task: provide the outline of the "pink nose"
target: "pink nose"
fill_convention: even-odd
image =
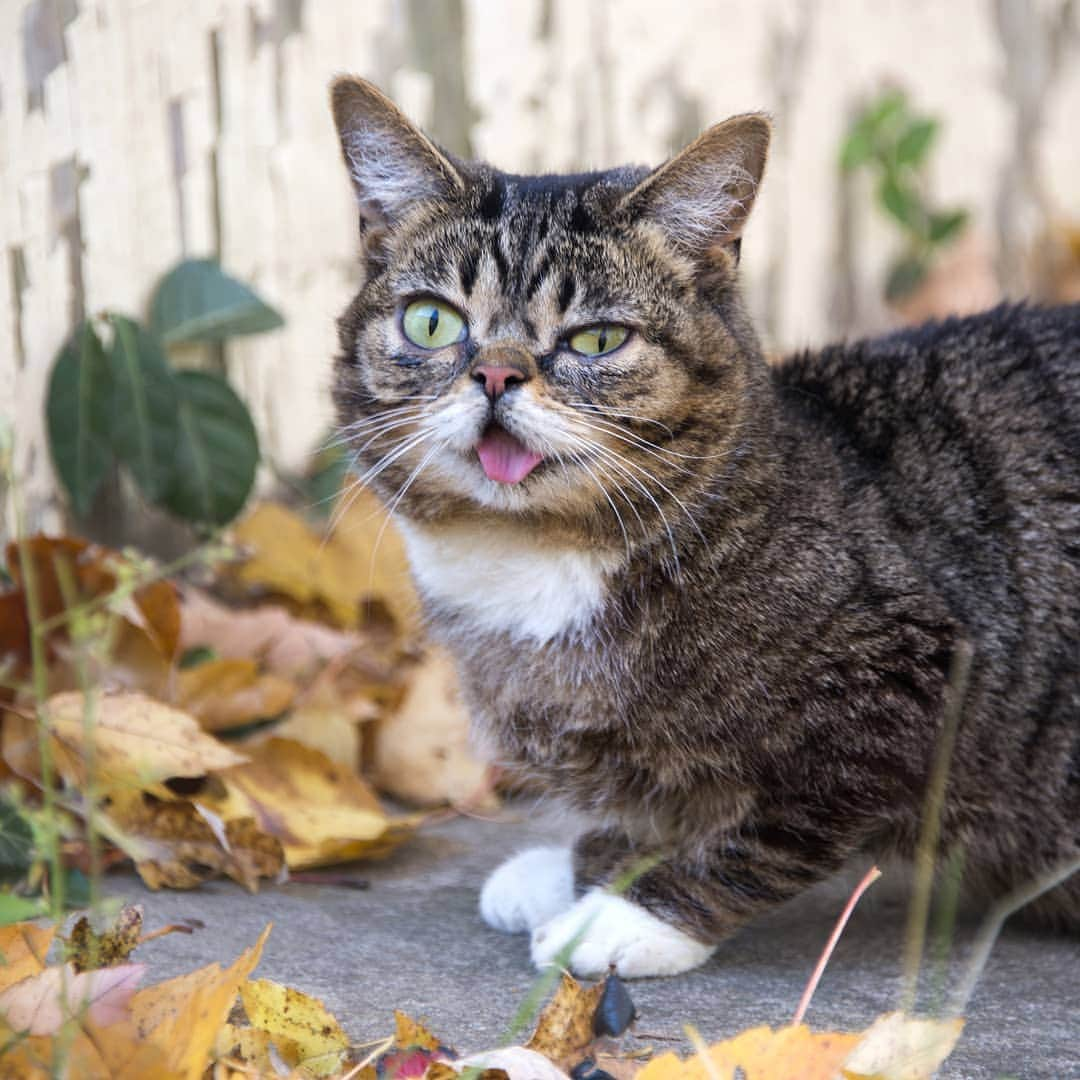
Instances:
[[[487,395],[493,400],[499,398],[511,386],[520,384],[526,381],[528,376],[518,368],[505,366],[480,365],[473,369],[471,374],[473,379],[482,384]]]

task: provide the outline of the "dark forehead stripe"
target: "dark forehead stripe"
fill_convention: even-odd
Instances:
[[[462,256],[459,266],[459,278],[463,292],[466,296],[470,296],[477,278],[480,253],[476,247],[470,247]]]
[[[573,276],[569,273],[565,273],[560,284],[558,298],[559,312],[564,315],[572,301],[576,291],[576,284]]]
[[[480,199],[478,210],[482,220],[492,222],[498,219],[503,213],[506,201],[506,185],[500,177],[496,176],[492,180],[492,186]]]
[[[496,230],[491,234],[490,243],[490,249],[495,265],[499,279],[500,286],[505,290],[508,284],[509,272],[509,265],[502,248],[500,232]]]

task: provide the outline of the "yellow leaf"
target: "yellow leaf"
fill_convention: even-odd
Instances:
[[[278,1072],[278,1062],[275,1057],[290,1068],[295,1067],[300,1058],[299,1049],[292,1041],[281,1036],[272,1036],[269,1032],[251,1027],[227,1024],[219,1032],[215,1046],[215,1055],[219,1063],[224,1059],[246,1066],[246,1075],[250,1075],[250,1069],[254,1069],[257,1076],[275,1076]]]
[[[176,704],[197,718],[203,729],[210,731],[224,730],[279,715],[291,705],[296,693],[295,684],[274,674],[260,674],[256,662],[249,659],[213,659],[181,672],[177,681]]]
[[[337,765],[321,753],[292,740],[274,738],[246,747],[250,762],[219,774],[229,793],[225,801],[210,801],[210,805],[226,819],[239,815],[252,816],[259,825],[281,841],[288,865],[294,869],[324,866],[387,850],[387,844],[401,840],[414,821],[400,818],[393,829],[372,790],[350,770]]]
[[[542,1054],[566,1069],[580,1057],[580,1051],[594,1039],[593,1019],[604,988],[602,981],[585,988],[569,974],[564,974],[556,993],[540,1014],[536,1028],[525,1046]]]
[[[401,1010],[394,1010],[395,1028],[394,1045],[401,1049],[418,1047],[422,1049],[434,1052],[440,1048],[440,1040],[426,1026],[414,1020]]]
[[[372,743],[372,778],[377,787],[389,794],[420,806],[432,806],[447,802],[491,807],[497,801],[487,782],[487,766],[474,755],[469,742],[469,716],[459,696],[456,673],[449,656],[443,651],[431,647],[411,673],[411,681],[400,707],[375,725]]]
[[[97,783],[153,790],[170,777],[201,777],[211,770],[227,768],[245,761],[243,757],[202,731],[191,716],[140,693],[109,694],[89,700],[82,692],[67,692],[50,697],[44,707],[45,722],[51,736],[57,770],[71,786],[85,787],[88,743],[92,744]]]
[[[852,1080],[925,1080],[933,1075],[954,1048],[964,1025],[962,1017],[944,1020],[916,1019],[899,1012],[881,1015],[862,1035],[858,1044],[843,1063],[843,1075]]]
[[[252,552],[246,561],[231,573],[245,586],[286,596],[302,607],[320,606],[338,626],[356,627],[362,619],[365,602],[378,601],[386,607],[403,633],[415,629],[418,606],[401,540],[373,495],[360,491],[342,515],[332,536],[321,536],[296,515],[276,503],[262,503],[232,529],[234,539]]]
[[[684,1061],[671,1053],[663,1054],[647,1064],[637,1075],[637,1080],[733,1080],[736,1069],[741,1069],[746,1080],[834,1080],[844,1060],[859,1040],[860,1036],[833,1032],[815,1033],[804,1025],[773,1030],[765,1026],[749,1029],[732,1038],[709,1047],[707,1062],[697,1054]]]
[[[161,801],[146,793],[125,789],[111,793],[98,816],[98,827],[107,838],[135,861],[136,870],[150,888],[192,888],[219,874],[225,874],[254,893],[260,878],[276,879],[283,869],[284,858],[280,844],[276,838],[262,831],[249,816],[223,822],[215,815],[185,800]]]
[[[272,981],[263,979],[245,983],[240,991],[245,1010],[253,1027],[265,1031],[275,1039],[283,1038],[295,1045],[297,1057],[293,1061],[286,1057],[287,1064],[298,1067],[315,1076],[328,1076],[341,1068],[350,1040],[321,1001]]]
[[[46,956],[56,932],[56,927],[43,928],[24,922],[0,927],[0,990],[44,970]]]
[[[242,984],[246,981],[257,964],[271,927],[267,925],[254,946],[248,949],[224,972],[217,963],[138,992],[131,1000],[131,1013],[140,1038],[151,1040],[164,1051],[170,1068],[187,1080],[199,1080],[209,1064],[219,1031],[225,1023]]]

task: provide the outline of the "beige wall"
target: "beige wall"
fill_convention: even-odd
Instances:
[[[60,523],[42,428],[42,397],[51,360],[80,312],[106,308],[141,314],[156,277],[181,255],[219,252],[226,268],[256,285],[288,318],[283,331],[229,347],[228,371],[253,409],[266,450],[280,465],[297,466],[329,422],[326,395],[335,316],[350,292],[354,246],[353,215],[325,104],[325,85],[334,72],[354,71],[376,79],[446,143],[517,171],[657,161],[711,120],[761,107],[776,115],[777,139],[767,185],[743,247],[748,288],[771,348],[796,348],[848,330],[884,326],[890,318],[876,297],[893,238],[859,186],[842,195],[835,165],[841,135],[854,106],[889,82],[904,86],[918,105],[946,121],[932,170],[936,196],[971,208],[975,218],[967,249],[1015,293],[1025,290],[1023,258],[1050,218],[1080,219],[1080,49],[1075,35],[1059,26],[1064,0],[682,0],[220,0],[0,0],[0,415],[16,424],[16,464],[32,525]]]

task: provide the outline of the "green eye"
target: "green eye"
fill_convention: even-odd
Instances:
[[[614,351],[627,339],[630,331],[627,327],[615,324],[601,324],[576,332],[569,340],[570,347],[578,353],[591,357],[598,357]]]
[[[437,349],[462,341],[465,336],[465,323],[463,317],[449,305],[435,299],[422,299],[410,303],[403,313],[402,330],[411,343],[426,349]]]

